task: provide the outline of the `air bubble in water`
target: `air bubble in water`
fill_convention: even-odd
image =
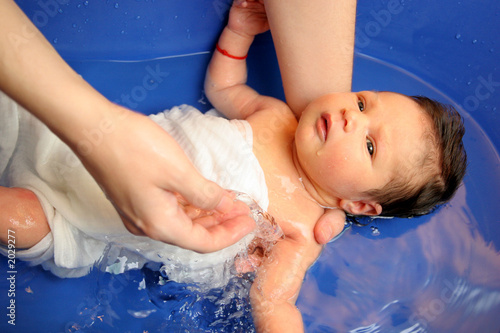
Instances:
[[[373,226],[371,226],[372,235],[376,236],[380,235],[380,232],[378,228]]]

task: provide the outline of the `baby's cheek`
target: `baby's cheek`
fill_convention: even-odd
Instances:
[[[301,145],[302,145],[311,141],[312,140],[318,140],[317,135],[314,123],[307,117],[303,115],[300,120],[296,130],[295,132],[295,136],[296,144]]]

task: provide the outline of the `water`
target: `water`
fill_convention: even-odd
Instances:
[[[250,274],[239,278],[234,278],[225,287],[209,290],[201,290],[197,285],[178,283],[167,279],[162,276],[158,264],[149,264],[140,270],[128,271],[120,275],[97,272],[91,273],[95,286],[94,294],[86,298],[84,303],[80,305],[80,311],[73,322],[69,326],[69,332],[103,332],[107,331],[126,332],[146,331],[153,332],[253,332],[253,326],[248,296],[248,290],[253,279]]]
[[[472,118],[462,109],[467,129],[465,143],[469,156],[470,166],[465,182],[452,202],[431,215],[407,220],[375,220],[367,227],[349,226],[341,237],[326,246],[320,258],[307,274],[297,304],[303,314],[307,332],[497,332],[500,327],[500,227],[500,217],[492,207],[496,207],[500,186],[500,159],[488,137]],[[233,279],[226,287],[207,291],[193,285],[171,282],[162,275],[159,267],[153,265],[116,275],[95,270],[85,277],[77,279],[59,279],[37,267],[31,268],[19,261],[16,265],[16,327],[8,326],[6,320],[0,320],[0,332],[27,332],[31,331],[54,332],[72,331],[95,332],[154,332],[186,330],[190,332],[232,331],[235,326],[237,331],[250,333],[253,329],[247,295],[252,276]],[[154,91],[148,91],[148,99],[137,106],[142,109],[153,109],[155,103],[165,103],[165,90],[181,102],[192,101],[194,105],[200,98],[200,87],[180,88],[180,79],[193,71],[193,75],[184,80],[191,82],[202,72],[210,54],[199,54],[188,57],[159,59],[141,62],[76,62],[71,64],[80,73],[113,100],[143,81],[148,66],[170,73]],[[359,54],[355,63],[354,89],[396,90],[407,94],[424,94],[446,102],[450,99],[419,78],[398,68]],[[8,282],[3,278],[0,282],[0,309],[6,309]],[[7,261],[2,257],[0,271],[7,272]],[[121,83],[116,86],[108,85],[109,81]],[[198,102],[200,108],[207,107]],[[114,97],[112,87],[117,91]]]

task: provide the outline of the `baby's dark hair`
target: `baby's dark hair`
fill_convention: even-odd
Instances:
[[[466,173],[467,157],[462,140],[465,130],[462,117],[453,106],[440,103],[434,100],[421,96],[411,96],[410,98],[415,101],[432,121],[433,127],[425,136],[427,150],[413,162],[419,163],[410,170],[403,170],[387,184],[383,188],[369,191],[366,194],[383,206],[381,216],[409,217],[427,214],[437,206],[449,201],[458,189]],[[427,180],[422,184],[415,184],[415,180],[423,175]]]

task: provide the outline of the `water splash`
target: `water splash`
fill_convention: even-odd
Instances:
[[[240,272],[235,265],[235,256],[223,263],[223,270],[211,269],[207,266],[198,267],[197,259],[176,261],[177,252],[170,256],[165,253],[159,253],[158,257],[162,262],[151,262],[141,265],[140,254],[135,254],[110,240],[100,261],[91,275],[96,276],[97,287],[93,297],[84,301],[81,307],[80,318],[67,329],[71,332],[88,330],[97,331],[105,331],[120,325],[123,315],[138,320],[148,319],[141,324],[141,330],[158,330],[200,332],[255,332],[252,319],[249,292],[255,276],[255,271]],[[249,259],[248,249],[254,252],[257,247],[263,257],[268,253],[283,234],[278,225],[253,201],[246,195],[236,192],[236,199],[244,202],[251,208],[251,217],[256,221],[257,227],[252,240],[236,257],[240,262]]]
[[[249,237],[245,238],[249,240],[245,245],[235,252],[227,254],[222,263],[210,254],[200,255],[192,252],[178,251],[173,255],[163,259],[162,272],[171,279],[179,282],[188,283],[195,283],[201,288],[209,289],[222,287],[230,280],[238,274],[238,268],[245,266],[251,270],[256,270],[251,254],[257,251],[263,256],[270,252],[275,243],[282,237],[283,233],[272,217],[261,209],[256,202],[251,199],[248,195],[234,192],[236,195],[235,200],[244,202],[250,209],[250,215],[256,223],[257,227],[253,234]]]

